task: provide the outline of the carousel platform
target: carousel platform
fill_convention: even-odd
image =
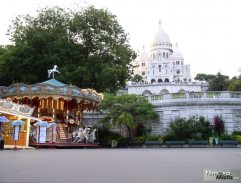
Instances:
[[[97,143],[31,143],[30,146],[36,148],[42,148],[59,149],[72,149],[89,148],[98,148],[101,146]]]

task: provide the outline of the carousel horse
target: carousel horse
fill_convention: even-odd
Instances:
[[[57,69],[59,67],[56,65],[54,65],[54,68],[49,70],[48,71],[48,77],[50,77],[50,76],[53,72],[53,79],[54,77],[54,72],[60,73],[59,72]]]
[[[80,128],[79,130],[73,132],[72,135],[72,143],[80,143],[82,142],[93,143],[95,139],[95,134],[96,130],[95,128],[92,132],[90,128],[86,128],[84,129]]]

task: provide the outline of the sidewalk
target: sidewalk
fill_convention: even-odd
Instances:
[[[26,146],[21,146],[17,145],[16,148],[17,146],[17,150],[30,149],[36,149],[34,147]],[[14,147],[16,146],[12,145],[4,145],[4,150],[14,150]]]

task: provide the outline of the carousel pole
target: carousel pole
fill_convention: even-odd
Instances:
[[[53,142],[53,125],[52,127],[52,144]]]
[[[17,148],[16,143],[16,139],[14,137],[14,149],[16,152]],[[16,126],[14,126],[14,135],[15,137],[15,132]]]

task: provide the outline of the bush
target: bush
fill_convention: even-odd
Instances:
[[[170,134],[166,135],[163,137],[163,141],[168,141],[177,140],[181,140],[179,138],[173,135],[168,135]]]
[[[146,141],[146,137],[144,136],[138,136],[140,137],[136,137],[136,141],[140,142],[144,142],[143,143]]]
[[[206,121],[204,117],[190,117],[189,119],[181,118],[179,118],[171,122],[169,128],[167,129],[166,136],[163,138],[166,140],[177,140],[196,139],[206,139],[210,136],[211,132],[210,123],[209,121]]]
[[[161,138],[157,135],[147,135],[145,141],[159,141],[160,139]]]
[[[113,140],[117,140],[120,136],[119,134],[111,132],[107,127],[103,126],[99,127],[98,128],[98,132],[97,130],[98,135],[98,139],[97,139],[100,144],[105,147],[110,147],[111,145],[111,141]]]
[[[241,135],[241,131],[233,131],[232,135]]]
[[[226,140],[235,140],[235,137],[232,135],[223,135],[219,137],[221,138],[219,139]]]
[[[116,146],[121,147],[125,147],[129,146],[131,139],[126,137],[120,137],[116,140],[118,141],[118,145]]]
[[[130,141],[128,144],[128,146],[132,146],[133,147],[137,146],[141,146],[145,143],[144,142],[138,141]]]
[[[234,136],[235,140],[238,140],[241,145],[241,135],[236,135]]]

